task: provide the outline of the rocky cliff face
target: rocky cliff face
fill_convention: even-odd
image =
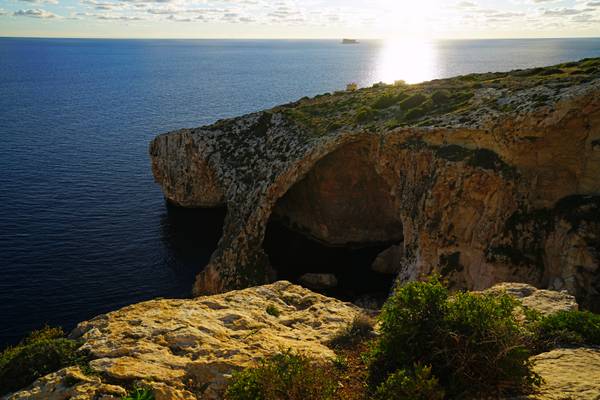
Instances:
[[[195,295],[216,293],[273,281],[278,276],[262,246],[269,220],[277,219],[289,228],[325,245],[357,248],[386,243],[391,247],[379,260],[376,269],[397,272],[400,280],[415,279],[437,271],[449,279],[456,288],[482,289],[503,281],[520,281],[574,293],[585,306],[594,308],[600,301],[600,60],[586,60],[559,66],[507,73],[474,75],[413,85],[377,86],[368,89],[324,95],[201,128],[187,129],[159,136],[150,145],[153,172],[168,200],[185,207],[228,207],[222,239],[208,266],[198,275],[194,288]]]

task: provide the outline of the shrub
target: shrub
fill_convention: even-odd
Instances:
[[[127,396],[123,397],[122,396],[122,400],[153,400],[156,398],[155,397],[151,391],[147,389],[137,388],[127,394]]]
[[[517,321],[515,310],[518,302],[508,295],[495,296],[490,294],[462,293],[450,297],[447,289],[436,278],[428,282],[413,282],[396,289],[384,306],[380,315],[381,333],[370,354],[369,383],[372,389],[378,387],[398,370],[405,370],[408,375],[416,363],[431,365],[432,377],[436,377],[449,397],[480,396],[501,393],[524,392],[539,384],[541,380],[532,370],[528,352],[529,336]]]
[[[585,311],[564,311],[546,316],[537,316],[536,320],[533,325],[533,329],[537,346],[540,351],[546,350],[555,347],[559,344],[579,344],[583,343],[591,345],[600,345],[600,315]]]
[[[445,104],[450,98],[451,96],[449,92],[449,91],[442,89],[434,92],[431,97],[434,104],[439,105]]]
[[[407,98],[400,103],[401,108],[406,109],[411,109],[416,107],[422,104],[423,103],[428,99],[426,95],[419,93],[417,93]]]
[[[385,109],[390,107],[398,102],[399,97],[392,94],[385,94],[383,95],[377,99],[373,105],[374,108],[379,109]]]
[[[409,110],[404,117],[408,120],[415,120],[420,118],[427,114],[427,110],[421,107],[420,107]]]
[[[80,344],[75,341],[67,339],[62,329],[46,327],[38,331],[34,331],[17,346],[5,349],[0,355],[0,395],[15,391],[29,385],[40,377],[66,367],[74,365],[87,365],[87,356],[77,351]]]
[[[232,400],[325,400],[333,399],[337,386],[337,381],[333,372],[333,368],[322,365],[318,365],[312,360],[307,357],[287,351],[262,361],[258,367],[246,369],[233,375],[231,382],[226,390],[225,399]]]
[[[356,121],[359,123],[363,123],[371,121],[375,119],[377,115],[377,112],[369,107],[363,107],[357,112],[356,117]]]
[[[442,400],[444,397],[444,392],[436,378],[431,376],[431,367],[424,367],[417,364],[411,372],[401,369],[389,375],[385,382],[379,385],[374,395],[374,400]]]
[[[372,318],[364,314],[360,314],[355,317],[351,323],[330,340],[329,345],[334,348],[339,347],[349,347],[354,345],[359,342],[372,336],[374,323]]]

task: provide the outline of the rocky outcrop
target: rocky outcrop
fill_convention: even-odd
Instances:
[[[600,304],[600,89],[599,69],[589,68],[600,60],[588,60],[552,68],[468,76],[409,86],[378,85],[371,88],[325,95],[196,129],[186,129],[156,137],[150,147],[154,175],[169,200],[182,206],[228,206],[222,239],[208,266],[199,274],[193,289],[196,295],[215,293],[273,281],[278,277],[262,247],[266,226],[272,217],[312,239],[328,245],[357,247],[385,243],[403,247],[383,269],[399,271],[400,280],[416,279],[436,271],[448,278],[454,287],[479,290],[504,281],[519,281],[576,294],[587,308]]]
[[[325,345],[363,311],[353,305],[320,295],[283,281],[270,285],[188,300],[156,300],[135,304],[79,324],[70,336],[83,341],[82,349],[90,351],[93,374],[85,374],[77,367],[69,367],[41,378],[28,388],[6,397],[10,400],[98,400],[120,400],[130,386],[149,388],[157,400],[219,399],[232,373],[280,351],[290,349],[321,360],[334,359],[335,353]],[[594,379],[600,367],[600,350],[589,348],[561,349],[535,356],[535,369],[546,381],[537,399],[564,399],[563,394],[581,393],[578,398],[591,399],[600,392],[600,380]],[[577,304],[572,296],[564,293],[541,290],[522,284],[502,284],[491,288],[492,292],[506,292],[520,298],[526,306],[543,313],[577,309]]]
[[[548,315],[565,311],[577,311],[579,306],[575,298],[564,291],[560,292],[551,290],[540,290],[530,285],[519,283],[500,283],[485,291],[491,293],[507,293],[521,301],[524,306],[537,311],[544,315]]]
[[[31,389],[13,395],[10,399],[89,399],[119,397],[126,392],[123,387],[136,383],[153,389],[156,399],[220,399],[225,384],[232,372],[254,364],[260,359],[288,349],[322,360],[333,359],[336,355],[325,345],[362,311],[355,306],[311,292],[288,282],[278,282],[270,285],[190,300],[156,300],[135,304],[79,324],[70,337],[84,341],[82,349],[87,350],[94,359],[89,364],[97,374],[91,377],[84,375],[76,368],[66,369],[38,380]],[[278,312],[267,312],[274,307]]]

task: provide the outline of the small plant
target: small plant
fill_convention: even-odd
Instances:
[[[34,331],[16,346],[5,349],[0,355],[0,395],[5,394],[26,387],[40,377],[66,367],[74,365],[81,365],[85,373],[88,359],[86,355],[78,351],[79,343],[75,341],[67,339],[64,332],[59,328],[44,327],[40,330]]]
[[[275,317],[279,317],[281,313],[280,311],[275,305],[271,304],[267,306],[266,310],[267,314],[268,314]]]
[[[248,368],[234,374],[226,391],[225,398],[229,400],[329,400],[333,398],[337,388],[337,381],[332,366],[320,365],[307,357],[287,351],[262,361],[256,368]]]
[[[444,392],[436,378],[431,375],[431,367],[426,367],[416,364],[411,372],[401,369],[391,374],[382,384],[378,386],[374,396],[374,400],[440,400],[444,399]]]
[[[155,397],[152,391],[148,389],[140,388],[136,388],[130,392],[124,397],[122,397],[122,400],[153,400],[156,398]]]
[[[372,336],[373,332],[374,322],[372,318],[364,314],[358,314],[349,325],[342,330],[333,338],[329,342],[330,347],[341,348],[353,346],[355,344]]]

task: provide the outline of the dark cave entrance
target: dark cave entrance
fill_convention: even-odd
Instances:
[[[289,228],[278,218],[271,218],[267,228],[264,243],[264,248],[269,257],[272,266],[277,272],[277,279],[290,281],[299,284],[317,292],[346,301],[364,304],[376,304],[379,308],[388,296],[395,280],[396,274],[385,274],[374,271],[371,267],[378,255],[399,242],[375,243],[364,246],[329,246],[295,231]],[[311,287],[300,280],[306,274],[333,274],[338,282],[334,287]]]
[[[388,182],[378,173],[376,165],[378,155],[377,142],[367,140],[347,144],[318,161],[308,173],[291,187],[276,203],[265,234],[264,249],[277,273],[277,278],[299,283],[308,288],[348,301],[363,303],[369,298],[371,305],[375,299],[380,304],[389,294],[402,259],[403,225],[397,200]],[[305,274],[317,274],[321,280],[316,283],[314,279],[307,281]],[[378,268],[371,268],[377,259]],[[326,281],[323,275],[329,275]]]

